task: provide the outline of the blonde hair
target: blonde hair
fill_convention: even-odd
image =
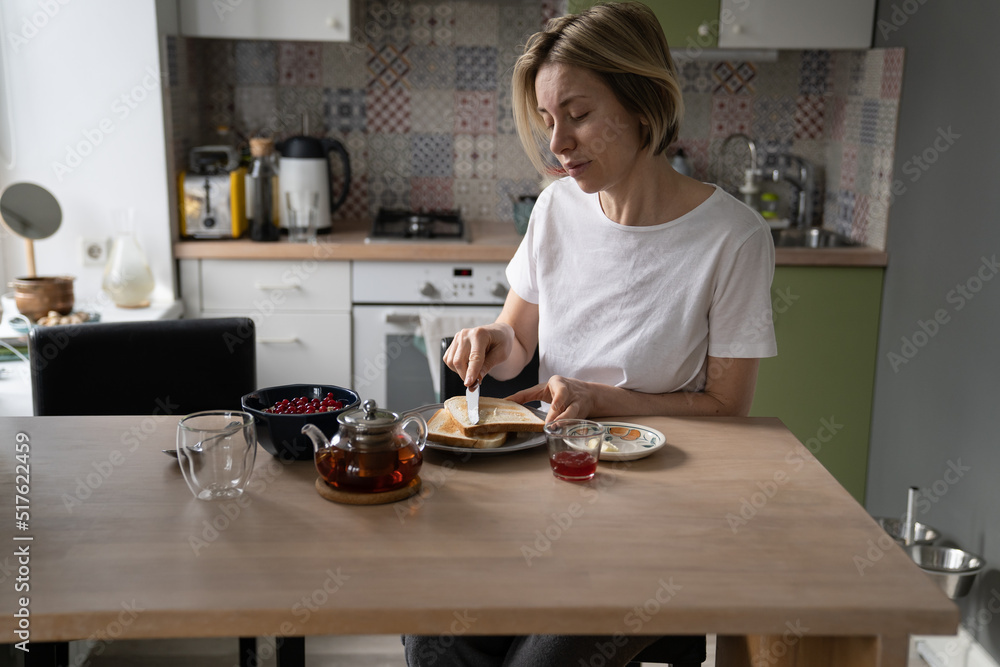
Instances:
[[[512,83],[513,114],[518,135],[529,158],[541,174],[553,172],[547,148],[548,139],[544,122],[537,108],[535,81],[539,69],[545,64],[558,63],[581,67],[593,71],[605,81],[624,108],[640,116],[647,124],[647,132],[643,146],[655,155],[661,154],[676,140],[683,113],[683,100],[675,66],[658,19],[647,6],[634,2],[597,4],[578,14],[559,17],[549,21],[544,30],[531,36],[515,65]]]

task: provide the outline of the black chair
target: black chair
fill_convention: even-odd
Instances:
[[[32,328],[29,337],[29,346],[34,414],[41,415],[122,415],[186,414],[202,410],[222,408],[241,409],[240,397],[256,389],[255,325],[248,317],[98,323]]]
[[[498,398],[503,398],[524,389],[534,386],[538,383],[539,358],[537,347],[532,359],[525,367],[518,376],[506,381],[499,381],[488,375],[483,378],[480,388],[480,395]],[[441,363],[440,384],[440,397],[441,403],[453,396],[464,395],[466,390],[463,379],[446,365],[442,359]],[[452,337],[447,337],[441,340],[441,353],[442,357],[452,342]]]
[[[703,664],[707,656],[707,638],[703,635],[695,636],[667,636],[663,637],[643,650],[629,663],[629,667],[640,667],[641,663],[659,663],[668,664],[674,667],[697,667]]]
[[[183,415],[210,409],[241,409],[241,397],[257,389],[255,324],[250,318],[212,318],[133,322],[97,323],[32,328],[28,338],[34,414],[40,416],[67,415]],[[278,650],[279,665],[304,665],[304,638],[286,638]],[[62,642],[47,645],[45,653],[36,655],[30,664],[65,665],[69,646]],[[239,661],[244,666],[256,664],[256,639],[251,637],[239,638]]]

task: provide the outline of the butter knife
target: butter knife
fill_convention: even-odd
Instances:
[[[479,406],[480,388],[480,380],[477,379],[473,386],[467,387],[466,391],[467,407],[467,413],[470,424],[478,424],[480,420]]]

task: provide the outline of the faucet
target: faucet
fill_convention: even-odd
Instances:
[[[800,229],[807,229],[812,226],[813,218],[812,196],[814,185],[814,169],[812,164],[803,158],[790,154],[768,155],[765,165],[765,172],[768,179],[774,183],[785,181],[792,189],[794,203],[791,212],[791,226]]]
[[[757,167],[757,151],[756,144],[752,138],[742,133],[734,133],[726,137],[719,150],[720,160],[730,142],[734,140],[741,140],[746,143],[749,153],[749,166],[744,171],[745,181],[739,188],[743,201],[754,210],[759,210],[759,195],[760,191],[759,182],[760,173]]]

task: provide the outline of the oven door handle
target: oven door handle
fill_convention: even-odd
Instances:
[[[390,311],[384,314],[384,322],[388,324],[407,326],[412,326],[419,325],[420,321],[420,316],[417,314],[393,312]]]

